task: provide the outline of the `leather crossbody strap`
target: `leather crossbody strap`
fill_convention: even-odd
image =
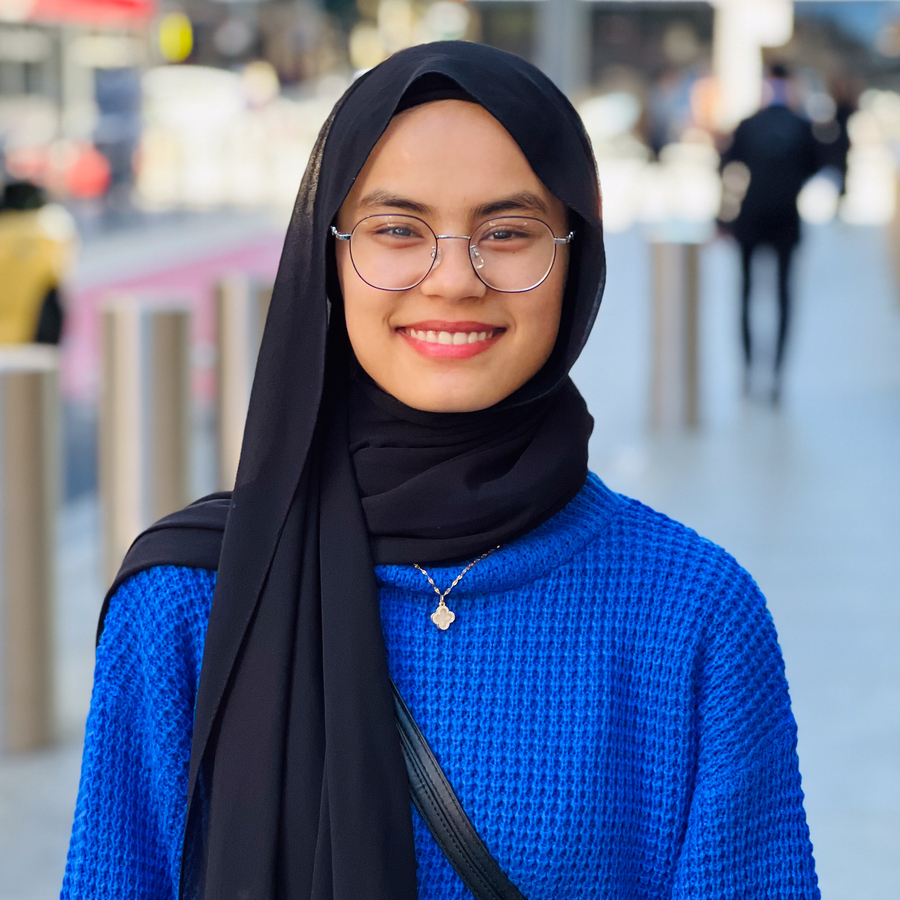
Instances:
[[[392,681],[397,723],[409,778],[411,795],[418,810],[441,849],[470,892],[479,900],[526,900],[493,857],[464,810],[451,785],[396,686]]]

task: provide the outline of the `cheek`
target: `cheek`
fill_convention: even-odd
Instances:
[[[347,286],[343,291],[345,320],[348,334],[354,350],[358,357],[365,348],[372,348],[374,339],[377,334],[381,317],[377,304],[368,296],[364,285],[358,286],[348,282]]]
[[[345,322],[351,346],[358,360],[373,378],[377,378],[376,369],[379,373],[389,361],[392,332],[387,323],[393,309],[393,296],[374,289],[364,283],[358,276],[349,259],[349,254],[345,254],[345,259],[337,258],[338,272],[343,299]]]
[[[337,258],[337,266],[339,279],[344,305],[346,325],[352,341],[354,334],[366,328],[366,323],[371,317],[373,304],[370,295],[371,289],[358,276],[354,267],[346,244],[341,244],[338,249]]]
[[[528,339],[532,346],[534,362],[537,370],[547,361],[556,343],[560,323],[565,283],[565,268],[560,273],[554,271],[542,287],[542,295],[529,317]]]
[[[335,256],[338,278],[343,298],[347,296],[348,290],[353,290],[354,284],[354,280],[359,280],[355,272],[349,252],[349,248],[346,242],[336,242],[335,251]]]

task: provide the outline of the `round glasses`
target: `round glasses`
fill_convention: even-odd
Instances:
[[[362,218],[349,233],[342,233],[333,225],[330,230],[337,240],[348,241],[352,263],[360,278],[373,288],[389,291],[408,290],[420,284],[441,261],[440,240],[466,240],[471,264],[478,278],[488,287],[499,292],[515,293],[533,290],[546,280],[554,264],[558,245],[571,243],[574,231],[562,238],[556,237],[548,224],[534,217],[506,217],[492,218],[479,225],[472,235],[435,234],[427,223],[415,216],[380,214]]]

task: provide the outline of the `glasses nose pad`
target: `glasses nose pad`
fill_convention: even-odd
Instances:
[[[481,270],[484,265],[484,260],[475,245],[470,245],[470,254],[474,268],[477,270]]]
[[[433,247],[431,253],[431,257],[434,261],[432,266],[432,270],[437,267],[440,263],[442,258],[441,249],[440,245],[436,245],[438,246]]]

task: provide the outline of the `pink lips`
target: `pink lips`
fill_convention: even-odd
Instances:
[[[507,329],[479,322],[450,322],[430,320],[395,329],[419,354],[431,358],[456,359],[470,358],[489,350],[504,333]]]

